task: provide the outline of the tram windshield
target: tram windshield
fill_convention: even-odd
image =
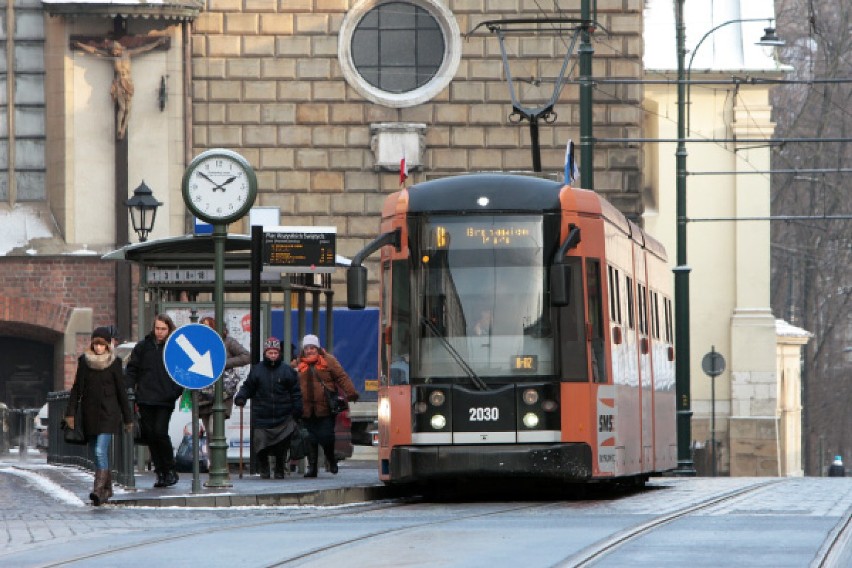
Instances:
[[[412,345],[412,378],[431,379],[520,377],[554,373],[553,332],[544,291],[543,218],[529,215],[511,216],[434,216],[417,221],[413,242],[420,250],[412,250],[412,261],[418,267],[411,292],[419,325],[412,325],[412,331],[417,340]]]

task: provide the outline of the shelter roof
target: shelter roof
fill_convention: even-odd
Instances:
[[[188,20],[194,19],[204,7],[204,0],[42,0],[42,4],[47,12],[53,15],[78,16],[103,16],[110,17],[121,16],[127,18],[137,17]]]

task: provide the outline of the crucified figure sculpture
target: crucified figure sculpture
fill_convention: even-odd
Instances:
[[[108,39],[92,39],[84,40],[72,39],[71,46],[93,55],[112,59],[114,67],[114,77],[110,91],[111,97],[117,105],[116,126],[116,133],[119,140],[123,139],[126,133],[132,97],[134,93],[134,87],[131,76],[131,58],[136,55],[151,51],[161,46],[168,47],[169,38],[165,36],[140,38],[132,38],[139,46],[129,47],[125,46],[120,40]]]

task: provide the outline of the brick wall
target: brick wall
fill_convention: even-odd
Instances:
[[[38,321],[40,325],[63,333],[69,311],[62,310],[51,315],[28,312],[21,313],[15,312],[15,306],[21,306],[21,299],[36,301],[46,309],[50,306],[65,308],[88,307],[93,308],[95,325],[108,325],[114,323],[115,297],[114,263],[88,258],[62,257],[0,257],[0,298],[20,298],[17,302],[10,303],[11,312],[0,313],[0,321]]]

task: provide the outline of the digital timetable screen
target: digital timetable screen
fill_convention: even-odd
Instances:
[[[321,228],[317,227],[280,227],[274,230],[264,230],[263,261],[267,265],[312,268],[334,268],[336,256],[336,228],[332,227]]]

